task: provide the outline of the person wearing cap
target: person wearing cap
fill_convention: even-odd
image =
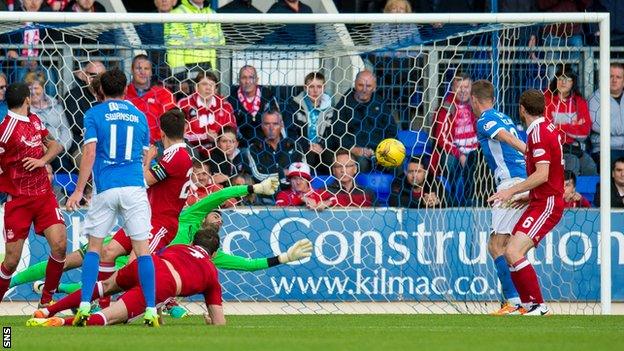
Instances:
[[[313,208],[322,200],[321,196],[311,188],[310,184],[311,178],[311,174],[309,165],[303,162],[293,162],[288,169],[287,177],[290,182],[290,188],[279,192],[276,196],[276,200],[275,204],[278,206],[307,206]]]

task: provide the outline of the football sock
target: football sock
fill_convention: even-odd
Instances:
[[[5,268],[4,263],[3,263],[1,264],[0,265],[0,301],[3,299],[4,295],[9,288],[12,272]]]
[[[78,290],[68,295],[62,299],[51,305],[47,309],[49,313],[49,316],[53,316],[58,313],[64,310],[75,308],[79,306],[81,302],[82,291]],[[103,293],[103,288],[101,282],[98,282],[94,291],[89,301],[102,297]]]
[[[50,255],[49,257],[45,275],[46,276],[43,289],[42,294],[40,301],[42,304],[46,304],[50,302],[59,284],[60,279],[63,272],[64,265],[65,261],[65,257],[58,259]]]
[[[526,258],[522,258],[513,264],[513,270],[511,274],[514,283],[520,295],[520,297],[523,303],[544,303],[536,273],[533,267]]]
[[[511,275],[508,264],[505,259],[506,258],[502,255],[494,260],[497,273],[499,279],[502,287],[503,296],[505,300],[513,304],[519,304],[519,295],[516,289],[512,280]]]
[[[11,280],[10,287],[12,287],[36,281],[41,279],[46,276],[46,271],[48,260],[37,263],[14,275]]]
[[[99,281],[103,281],[109,278],[110,276],[114,274],[115,270],[115,263],[109,262],[100,262],[99,271],[97,280]]]
[[[106,321],[105,317],[102,313],[98,312],[93,314],[88,318],[87,323],[88,326],[102,326],[106,325]]]
[[[57,289],[57,291],[62,293],[69,294],[73,293],[80,289],[81,287],[81,283],[61,283]]]
[[[87,303],[91,301],[91,296],[96,283],[99,269],[99,254],[92,251],[90,251],[85,254],[82,269],[82,290],[81,302]]]
[[[138,267],[139,279],[140,283],[144,296],[147,307],[155,307],[155,277],[154,266],[151,255],[144,255],[138,257]]]

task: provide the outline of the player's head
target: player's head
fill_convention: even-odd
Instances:
[[[319,72],[312,72],[307,74],[304,80],[304,88],[307,95],[312,101],[317,101],[321,97],[324,92],[325,78],[323,74]]]
[[[404,172],[408,183],[412,186],[422,186],[426,179],[427,174],[426,167],[421,159],[417,158],[411,158],[407,164]]]
[[[193,240],[193,244],[202,247],[208,254],[212,255],[216,252],[220,245],[220,239],[218,233],[218,231],[213,228],[202,228],[196,232]]]
[[[168,139],[173,140],[182,140],[184,136],[186,121],[184,112],[180,109],[174,108],[164,113],[160,118],[160,128],[162,132]]]
[[[110,99],[119,99],[125,96],[126,87],[127,83],[127,79],[125,75],[122,71],[117,68],[112,69],[112,70],[102,73],[100,80],[101,90],[105,98]]]
[[[202,223],[201,227],[204,228],[208,228],[212,226],[216,226],[219,230],[222,225],[222,219],[221,212],[217,210],[212,210],[214,211],[209,212]]]
[[[471,92],[471,103],[474,113],[478,116],[484,111],[492,107],[494,103],[494,87],[492,83],[487,80],[478,80],[472,83]]]
[[[358,167],[357,162],[353,154],[347,149],[342,148],[337,150],[335,154],[335,158],[334,162],[332,166],[332,175],[342,183],[347,184],[353,182],[356,175],[358,171]]]
[[[377,79],[374,73],[368,70],[364,70],[359,72],[356,76],[354,84],[354,97],[358,102],[362,103],[366,103],[370,101],[373,95],[377,88]]]
[[[9,85],[6,90],[6,98],[7,108],[14,111],[19,110],[23,108],[27,109],[30,105],[30,90],[27,84],[22,82],[18,82]]]
[[[612,169],[612,176],[615,183],[619,186],[624,186],[624,157],[619,157],[613,162]]]
[[[612,62],[610,65],[610,94],[613,96],[619,96],[623,93],[624,89],[624,64],[620,63]]]
[[[217,139],[217,147],[222,151],[229,157],[233,156],[238,147],[237,132],[235,128],[231,126],[223,126],[222,130]]]
[[[549,91],[555,94],[559,94],[566,97],[572,94],[580,95],[578,84],[578,77],[572,67],[568,65],[562,65],[558,67],[558,68],[553,79],[551,81],[549,85]]]
[[[196,86],[196,90],[201,97],[206,99],[210,99],[216,94],[219,81],[218,77],[212,72],[208,71],[200,71],[196,76],[194,80]]]
[[[257,72],[254,66],[248,65],[244,65],[239,72],[239,86],[244,93],[249,94],[255,94],[258,85],[258,81]]]
[[[132,84],[138,87],[146,89],[150,86],[151,82],[152,72],[152,64],[147,55],[143,54],[139,54],[134,57],[132,61]]]
[[[520,116],[524,123],[528,126],[534,119],[538,118],[544,114],[545,106],[545,100],[544,95],[541,91],[534,89],[530,89],[523,92],[520,98],[520,105],[519,112]]]
[[[569,170],[565,170],[564,173],[564,193],[567,194],[572,194],[576,192],[576,176],[573,172]]]

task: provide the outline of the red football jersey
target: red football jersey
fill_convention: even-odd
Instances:
[[[13,196],[36,196],[52,192],[51,184],[44,166],[28,172],[23,166],[22,160],[27,157],[39,159],[45,154],[43,140],[50,134],[37,115],[22,116],[10,111],[0,124],[0,191],[5,192]]]
[[[564,165],[561,136],[556,127],[542,117],[531,123],[527,130],[527,153],[526,157],[527,161],[526,165],[527,173],[529,176],[535,172],[537,163],[549,163],[549,173],[547,182],[531,190],[529,194],[531,201],[537,201],[546,200],[549,196],[554,196],[562,199],[564,191]]]
[[[206,305],[222,305],[222,293],[220,284],[218,280],[218,274],[209,254],[202,248],[198,246],[180,245],[173,245],[166,248],[159,256],[163,259],[171,263],[175,270],[179,273],[181,281],[181,296],[190,296],[203,293]]]
[[[153,86],[149,89],[140,95],[133,84],[129,84],[127,88],[125,99],[130,101],[138,109],[146,115],[150,132],[150,143],[152,144],[161,139],[160,128],[160,116],[165,112],[176,107],[175,101],[172,93],[166,88],[159,86]]]
[[[232,106],[222,97],[215,95],[209,105],[204,104],[202,99],[197,92],[192,95],[179,101],[178,106],[185,112],[188,124],[188,129],[185,136],[189,141],[195,144],[202,144],[211,143],[209,139],[208,132],[212,132],[218,135],[224,126],[231,126],[237,129],[236,121],[233,114]]]
[[[177,223],[180,212],[184,206],[191,189],[191,185],[192,161],[184,143],[179,143],[170,146],[165,150],[161,159],[150,170],[152,174],[158,181],[158,182],[150,186],[147,192],[152,211],[152,218],[159,223]]]

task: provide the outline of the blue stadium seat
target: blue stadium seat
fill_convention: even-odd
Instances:
[[[576,191],[586,197],[592,204],[595,196],[596,185],[600,180],[600,176],[578,176],[577,178]]]
[[[56,173],[54,177],[54,183],[64,189],[67,194],[72,194],[76,187],[77,182],[78,178],[78,175],[73,173]]]
[[[312,177],[311,183],[311,187],[316,190],[325,188],[327,186],[334,182],[335,179],[330,175],[320,175],[313,178]]]
[[[407,157],[419,157],[426,153],[431,154],[431,149],[427,142],[429,137],[427,133],[423,131],[417,131],[405,130],[403,131],[399,131],[397,138],[399,140],[403,143],[406,149],[406,153]]]
[[[377,204],[382,206],[387,204],[387,201],[391,192],[391,185],[394,178],[393,175],[381,173],[360,173],[356,178],[356,182],[361,186],[370,190],[376,194],[377,200]]]

